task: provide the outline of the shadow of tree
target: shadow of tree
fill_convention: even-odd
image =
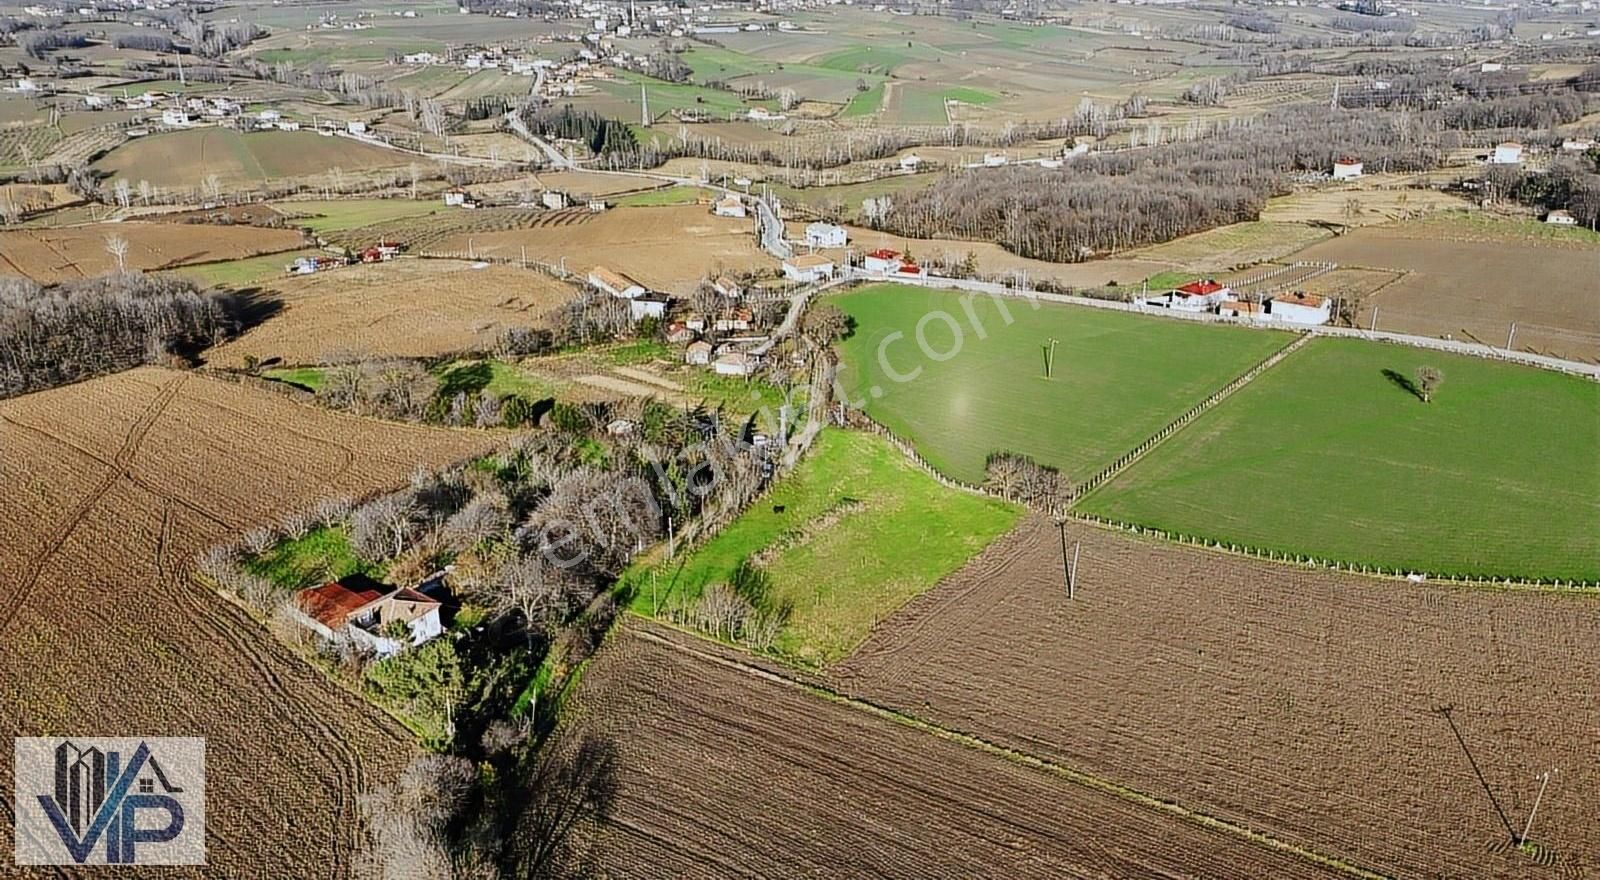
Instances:
[[[1385,368],[1381,371],[1382,375],[1392,383],[1417,399],[1426,402],[1426,399],[1421,390],[1413,380],[1394,370]]]
[[[487,361],[478,361],[473,363],[454,366],[440,373],[438,392],[440,396],[448,399],[459,393],[464,393],[470,396],[481,392],[493,380],[493,369]]]

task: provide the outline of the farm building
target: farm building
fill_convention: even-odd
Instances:
[[[1568,139],[1564,140],[1561,146],[1562,151],[1567,152],[1585,152],[1591,149],[1595,146],[1596,142],[1592,140],[1580,138],[1581,139]]]
[[[1220,303],[1218,311],[1220,316],[1253,320],[1262,320],[1266,318],[1263,308],[1260,304],[1246,301],[1228,300]]]
[[[596,198],[588,200],[587,207],[591,213],[601,213],[607,210],[608,206],[604,200]]]
[[[716,319],[713,324],[713,328],[716,332],[724,333],[750,330],[754,314],[747,308],[737,308],[729,311],[723,316]]]
[[[1232,298],[1233,292],[1228,286],[1211,279],[1193,281],[1178,287],[1161,296],[1147,299],[1143,304],[1186,311],[1206,311]]]
[[[683,321],[672,321],[667,326],[663,334],[666,342],[676,344],[683,344],[691,342],[695,336],[694,331],[690,330]]]
[[[743,291],[738,282],[728,276],[724,275],[716,278],[712,283],[713,290],[721,296],[736,299],[742,296]]]
[[[741,218],[746,217],[746,209],[743,203],[737,195],[730,194],[716,201],[713,208],[713,213],[718,216]]]
[[[1564,210],[1552,210],[1547,214],[1544,223],[1552,225],[1575,226],[1577,222],[1576,218],[1569,212]]]
[[[805,282],[817,281],[831,277],[834,271],[834,264],[832,260],[820,254],[803,254],[784,260],[782,264],[782,270],[785,277],[791,280]]]
[[[685,351],[685,362],[690,365],[707,365],[711,362],[712,347],[709,343],[702,341],[696,341],[688,345]]]
[[[986,167],[998,167],[1008,164],[1008,156],[1002,152],[991,152],[984,155],[982,164]]]
[[[845,248],[848,238],[846,230],[839,226],[823,222],[814,222],[807,226],[805,232],[805,241],[807,245],[820,248]]]
[[[1481,63],[1480,68],[1480,72],[1486,73],[1503,71],[1505,65],[1501,62],[1491,61],[1486,61]]]
[[[452,189],[446,191],[443,195],[444,204],[449,207],[466,207],[470,201],[469,195],[465,190],[457,189]]]
[[[1352,179],[1361,177],[1363,173],[1363,162],[1350,158],[1340,158],[1333,163],[1332,176],[1334,180]]]
[[[192,118],[190,113],[184,110],[167,109],[162,112],[161,121],[163,125],[172,126],[187,126],[191,124]]]
[[[918,170],[922,161],[920,157],[913,153],[899,159],[899,166],[902,171],[908,173],[912,173]]]
[[[1512,142],[1497,144],[1489,160],[1490,164],[1504,165],[1511,164],[1519,164],[1522,160],[1523,147],[1520,143]]]
[[[443,633],[438,601],[410,588],[397,589],[378,584],[371,586],[350,586],[338,581],[303,590],[296,594],[293,612],[300,622],[331,642],[348,643],[370,650],[380,658],[398,653],[406,644],[416,647]],[[405,635],[400,637],[399,627],[404,627]]]
[[[566,208],[568,204],[568,199],[565,193],[557,190],[546,190],[541,196],[541,202],[545,208],[553,210],[560,210]]]
[[[603,266],[594,266],[588,274],[587,279],[590,285],[613,296],[632,299],[648,292],[647,288],[633,279]]]
[[[667,308],[670,303],[670,298],[664,294],[647,292],[640,295],[629,298],[630,317],[636,321],[646,318],[661,318],[665,316]]]
[[[1275,320],[1304,324],[1325,324],[1330,320],[1331,314],[1330,302],[1326,297],[1302,292],[1295,292],[1274,297],[1270,301],[1270,316]]]
[[[926,282],[928,273],[926,268],[909,261],[904,261],[888,276],[893,280],[904,283],[918,284]]]
[[[897,270],[903,261],[900,252],[885,248],[881,248],[865,254],[862,267],[867,272],[877,274],[888,274]]]
[[[354,135],[363,135],[367,134],[367,126],[365,122],[359,121],[349,121],[347,125],[347,132]]]
[[[720,375],[741,376],[750,376],[755,372],[756,360],[753,356],[743,352],[732,352],[716,358],[712,365],[714,372]]]

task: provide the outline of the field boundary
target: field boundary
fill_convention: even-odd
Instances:
[[[1313,338],[1311,334],[1301,334],[1240,375],[1169,423],[1156,433],[1074,489],[1069,507],[1091,494],[1100,486],[1111,480],[1178,431],[1252,381],[1261,374],[1292,354]]]
[[[840,692],[825,684],[798,680],[768,668],[703,649],[631,625],[625,629],[626,636],[639,638],[778,686],[792,688],[861,713],[910,728],[976,751],[1051,775],[1065,782],[1115,797],[1128,803],[1164,814],[1364,880],[1386,880],[1390,876],[1281,839],[1238,823],[1188,808],[1173,800],[1165,799],[1113,781],[1014,749]],[[700,642],[703,637],[678,627],[668,627]],[[665,625],[652,618],[634,615],[654,625]]]

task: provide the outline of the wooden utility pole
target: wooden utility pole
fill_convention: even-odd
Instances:
[[[1069,570],[1068,587],[1068,596],[1069,600],[1075,599],[1075,591],[1076,573],[1079,562],[1079,556],[1081,549],[1081,542],[1075,542],[1074,545],[1072,562]]]
[[[1560,771],[1553,769],[1545,771],[1542,775],[1542,783],[1522,833],[1517,841],[1519,845],[1527,843],[1529,834],[1540,803],[1553,774]]]
[[[1050,338],[1045,360],[1046,374],[1046,379],[1053,378],[1053,358],[1058,340],[1054,337]]]

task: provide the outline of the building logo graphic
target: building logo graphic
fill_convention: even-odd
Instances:
[[[15,859],[23,865],[196,865],[205,863],[205,739],[165,737],[35,737],[15,739]]]

